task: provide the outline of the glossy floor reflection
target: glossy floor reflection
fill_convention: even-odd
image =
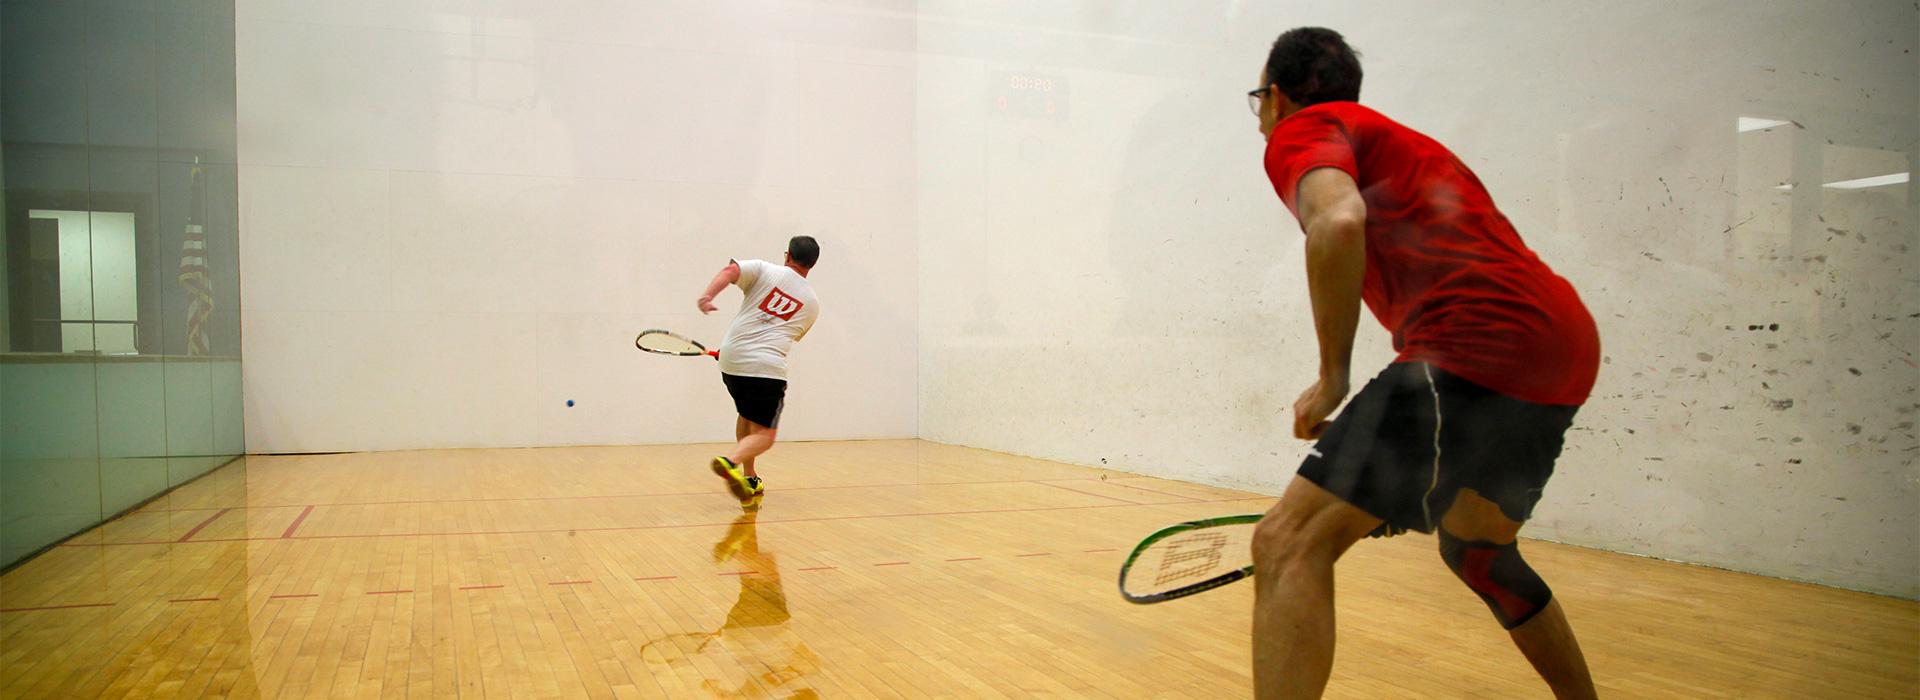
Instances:
[[[245,459],[58,547],[0,577],[0,697],[913,697],[1246,697],[1251,586],[1239,585],[1159,606],[1128,606],[1113,589],[1118,560],[1139,537],[1167,522],[1264,509],[1270,497],[917,441],[782,444],[761,467],[770,489],[757,509],[743,510],[706,468],[712,445],[405,452]],[[1539,542],[1528,553],[1570,612],[1604,691],[1623,697],[1911,697],[1920,687],[1920,607],[1910,602]],[[1406,537],[1359,545],[1340,568],[1341,645],[1329,697],[1533,697],[1545,692],[1480,604],[1440,566],[1429,539]]]
[[[722,625],[716,630],[671,633],[641,645],[641,658],[650,664],[698,670],[695,660],[705,660],[710,668],[722,670],[720,677],[703,678],[701,689],[718,698],[814,698],[819,694],[809,686],[806,675],[819,669],[819,657],[792,630],[777,555],[761,548],[755,523],[762,497],[757,497],[742,507],[746,512],[736,519],[713,549],[712,559],[715,564],[737,563],[741,570],[723,573],[738,580],[739,592]]]

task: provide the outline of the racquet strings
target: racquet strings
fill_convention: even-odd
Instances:
[[[1146,597],[1165,593],[1222,576],[1251,565],[1251,540],[1255,525],[1251,523],[1236,523],[1181,531],[1154,542],[1140,552],[1128,569],[1121,583],[1122,591],[1133,597]]]
[[[691,340],[674,335],[664,331],[649,331],[642,334],[637,341],[637,345],[642,349],[653,352],[669,354],[690,355],[698,355],[705,354],[705,349]]]

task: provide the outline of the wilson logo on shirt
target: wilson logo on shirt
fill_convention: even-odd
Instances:
[[[767,296],[758,307],[762,311],[784,321],[790,321],[796,313],[803,308],[803,303],[775,287]]]

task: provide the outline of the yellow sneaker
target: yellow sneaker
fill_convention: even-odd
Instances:
[[[727,481],[728,487],[732,494],[738,499],[743,501],[749,499],[753,492],[747,480],[740,467],[724,456],[716,456],[711,463],[712,471]]]

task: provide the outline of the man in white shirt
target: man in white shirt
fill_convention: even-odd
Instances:
[[[786,390],[786,357],[793,343],[804,337],[818,316],[818,301],[806,278],[819,257],[819,245],[810,235],[792,237],[782,265],[759,260],[732,261],[715,276],[696,303],[703,315],[718,310],[712,301],[726,286],[737,284],[744,293],[743,303],[720,348],[719,361],[722,377],[737,409],[736,429],[737,447],[731,455],[716,456],[711,463],[713,471],[727,480],[730,491],[743,502],[757,498],[764,487],[755,470],[755,458],[773,446]]]

